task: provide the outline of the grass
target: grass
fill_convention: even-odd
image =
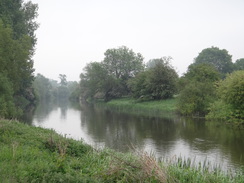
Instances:
[[[122,112],[139,115],[154,116],[163,116],[171,114],[176,113],[177,107],[177,98],[169,99],[165,100],[151,101],[140,101],[130,98],[122,98],[118,99],[114,99],[104,104],[103,102],[102,105],[104,105],[111,110],[115,110],[121,112]]]
[[[225,174],[217,170],[212,172],[205,168],[200,167],[196,168],[189,166],[189,162],[179,159],[175,162],[164,161],[159,163],[154,157],[142,152],[136,152],[133,154],[115,152],[107,149],[101,150],[96,150],[80,141],[65,138],[55,133],[54,131],[26,125],[18,122],[5,120],[0,120],[0,182],[8,183],[23,182],[170,182],[227,182],[244,182],[244,175],[240,172],[234,176]]]

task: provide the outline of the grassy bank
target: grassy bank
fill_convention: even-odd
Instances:
[[[176,113],[177,107],[176,109],[177,102],[177,98],[164,100],[154,101],[140,101],[130,98],[122,98],[118,99],[114,99],[106,103],[105,106],[111,110],[116,110],[122,112],[139,115],[154,116],[158,116],[162,115],[165,116],[165,114],[170,115],[168,114]]]
[[[51,130],[33,127],[20,123],[12,121],[0,120],[0,182],[89,182],[215,182],[243,182],[244,177],[241,173],[234,177],[226,175],[219,171],[210,172],[205,168],[191,168],[186,161],[178,161],[175,163],[169,163],[163,162],[159,163],[153,158],[144,153],[124,154],[107,150],[103,150],[99,151],[94,149],[80,141],[77,141],[60,136]]]

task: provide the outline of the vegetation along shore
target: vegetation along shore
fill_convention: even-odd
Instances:
[[[0,145],[1,149],[0,154],[0,182],[212,182],[216,183],[231,182],[243,182],[244,178],[243,172],[237,172],[234,174],[230,174],[222,172],[218,169],[210,170],[208,165],[200,165],[197,167],[191,167],[191,160],[186,160],[178,159],[175,161],[157,161],[154,157],[142,152],[126,153],[115,152],[108,149],[96,150],[80,141],[69,139],[59,135],[52,130],[29,126],[15,121],[4,120],[0,120]]]

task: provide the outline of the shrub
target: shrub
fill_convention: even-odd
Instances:
[[[220,82],[217,90],[217,94],[219,98],[215,103],[211,105],[210,110],[210,112],[207,117],[209,118],[222,119],[229,121],[234,121],[243,122],[244,120],[244,70],[239,70],[241,71],[236,71],[231,74],[227,75],[226,79]]]
[[[210,104],[215,100],[215,84],[219,79],[219,74],[213,66],[206,64],[198,64],[196,65],[194,64],[189,66],[188,71],[180,80],[181,90],[179,96],[178,110],[183,114],[186,115],[190,115],[205,116],[209,111]]]

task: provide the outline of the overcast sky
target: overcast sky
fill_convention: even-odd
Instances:
[[[232,56],[233,63],[237,59],[244,58],[244,0],[70,0],[31,0],[39,5],[39,16],[37,20],[40,24],[40,27],[36,33],[38,40],[34,61],[35,73],[40,73],[49,78],[57,80],[59,74],[66,74],[69,81],[79,81],[79,76],[86,64],[92,61],[102,61],[104,57],[104,52],[108,49],[122,46],[126,46],[137,53],[141,53],[144,57],[145,62],[154,58],[160,58],[164,56],[171,56],[173,59],[172,64],[180,75],[187,71],[187,67],[192,63],[194,59],[203,49],[214,46],[227,50]]]

